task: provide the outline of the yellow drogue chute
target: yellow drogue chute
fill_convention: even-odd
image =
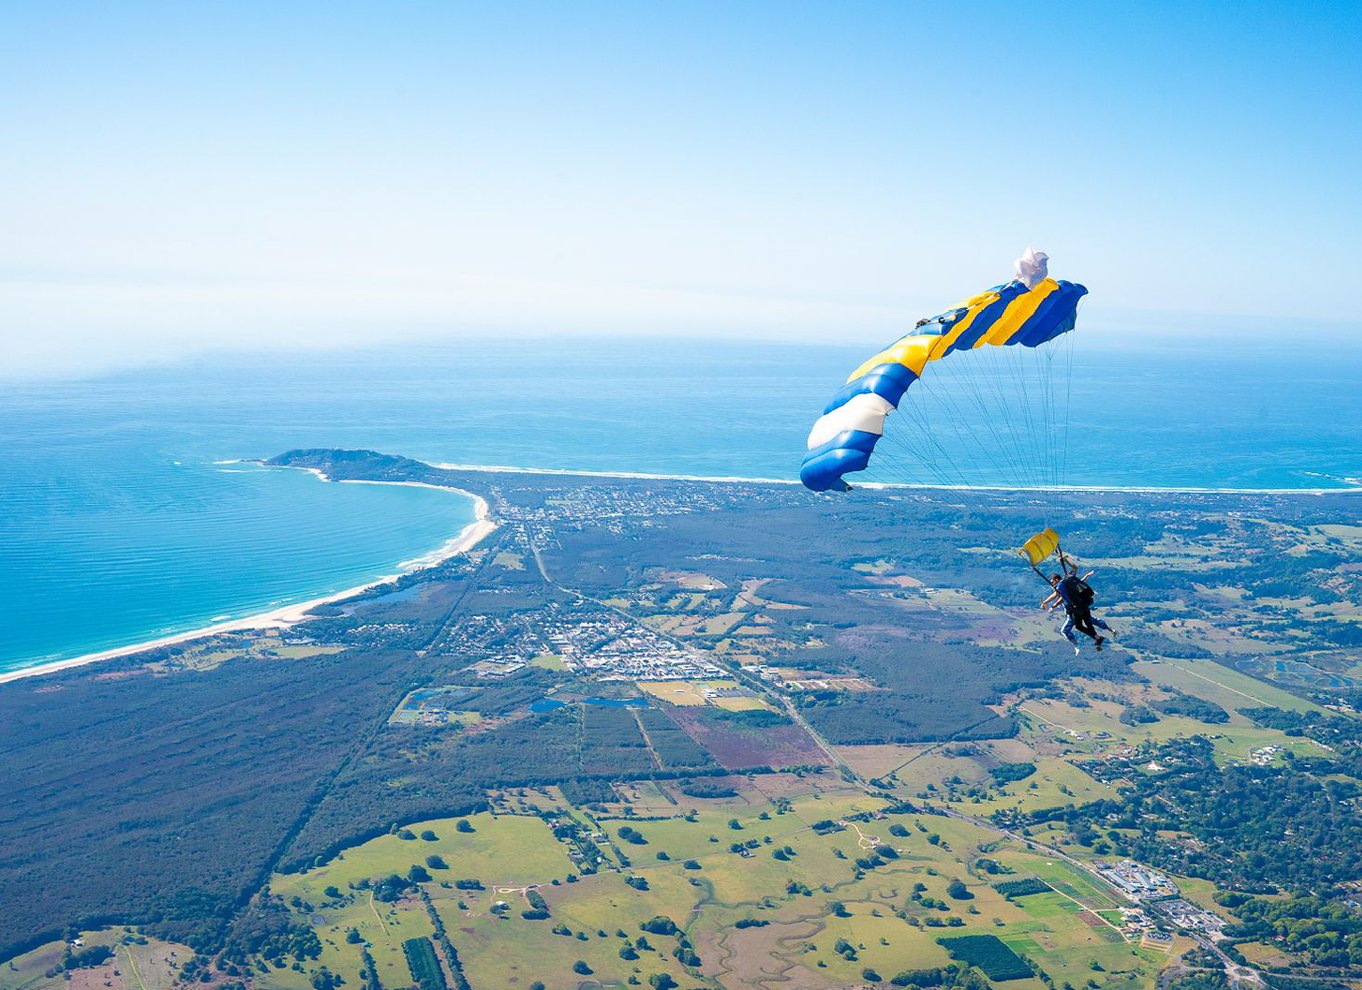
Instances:
[[[1047,528],[1029,538],[1017,552],[1021,556],[1026,557],[1033,568],[1059,549],[1060,539],[1057,533],[1052,529]]]
[[[1048,581],[1046,575],[1040,570],[1038,565],[1053,554],[1057,554],[1062,566],[1067,566],[1067,561],[1060,545],[1060,537],[1053,529],[1047,528],[1029,538],[1017,552],[1019,556],[1025,557],[1033,570],[1044,580]]]

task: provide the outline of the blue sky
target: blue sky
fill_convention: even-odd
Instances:
[[[11,373],[74,373],[216,348],[394,342],[487,333],[699,334],[879,342],[912,318],[1002,278],[1027,243],[1049,251],[1055,273],[1090,286],[1084,321],[1098,334],[1261,331],[1282,325],[1355,328],[1362,170],[1362,7],[1357,4],[771,4],[9,3],[0,8],[0,223],[0,324]]]

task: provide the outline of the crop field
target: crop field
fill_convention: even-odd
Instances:
[[[812,737],[796,724],[765,725],[748,729],[735,720],[709,718],[707,710],[692,707],[675,709],[669,713],[700,746],[709,751],[724,769],[735,770],[759,767],[780,768],[805,765],[826,765],[831,761]]]
[[[740,687],[738,682],[730,680],[680,681],[647,681],[637,682],[637,687],[644,692],[670,704],[686,707],[710,705],[710,700],[704,693],[720,690],[733,690]]]

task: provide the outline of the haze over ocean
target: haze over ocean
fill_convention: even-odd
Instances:
[[[473,519],[469,500],[437,491],[364,485],[323,485],[303,473],[214,462],[272,455],[296,446],[363,447],[439,462],[572,470],[795,479],[809,426],[845,374],[868,354],[865,345],[828,347],[747,342],[559,339],[288,356],[226,356],[88,381],[15,383],[0,394],[0,672],[126,644],[326,594],[376,578],[439,546]],[[1282,348],[1277,341],[1189,344],[1170,335],[1147,345],[1082,338],[1074,350],[1065,481],[1072,485],[1300,489],[1345,486],[1362,472],[1356,425],[1362,421],[1362,346],[1339,338],[1307,348]],[[987,485],[1015,480],[983,471],[968,480]]]

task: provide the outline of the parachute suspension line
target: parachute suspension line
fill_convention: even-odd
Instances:
[[[986,376],[972,368],[965,376],[969,381],[971,387],[967,390],[989,431],[993,444],[993,449],[998,450],[1007,461],[1007,470],[1014,477],[1020,479],[1024,474],[1024,468],[1019,456],[1019,450],[1015,440],[1015,432],[1010,430],[1000,431],[995,422],[994,410],[989,410],[983,388],[983,382],[987,381],[998,399],[998,409],[1003,408],[1002,395],[997,391],[996,376]],[[1003,433],[1007,434],[1008,440],[1004,440]]]
[[[910,485],[933,484],[945,486],[951,483],[941,465],[948,462],[941,458],[928,456],[923,450],[908,443],[902,431],[892,427],[892,416],[888,419],[880,442],[888,443],[907,455],[929,474],[929,478],[912,472],[906,463],[902,464],[895,458],[879,458],[875,466],[893,481]],[[900,407],[898,411],[904,415],[913,407]],[[918,432],[929,440],[932,436],[924,431]]]
[[[999,409],[990,409],[983,385],[989,376],[982,375],[976,366],[979,362],[972,359],[964,359],[954,366],[955,377],[967,383],[968,387],[961,390],[979,411],[979,417],[961,417],[962,421],[971,422],[982,421],[992,440],[989,448],[1007,460],[1006,473],[1017,477],[1024,472],[1023,466],[1015,455],[1014,445],[1004,438],[1009,433],[1004,426],[1001,430],[998,422],[1006,422],[1007,418],[999,415]],[[988,486],[1007,480],[998,478],[998,462],[986,457],[988,471],[975,479],[976,483]],[[971,435],[970,442],[976,450],[982,447],[977,435]]]
[[[976,487],[989,481],[987,468],[992,466],[981,461],[982,449],[977,437],[969,431],[969,425],[973,420],[961,406],[955,396],[957,389],[951,387],[948,379],[940,383],[943,387],[933,389],[930,395],[941,405],[945,405],[946,419],[955,438],[956,460],[969,459],[968,469],[973,478],[965,480],[969,487]],[[973,374],[972,361],[956,361],[957,367],[943,369],[946,375],[962,378]]]
[[[939,456],[929,457],[908,445],[906,437],[899,431],[886,431],[886,436],[902,448],[910,450],[922,464],[934,473],[936,482],[944,487],[969,486],[969,480],[958,466],[958,457],[952,456],[942,445],[938,437],[938,430],[934,428],[928,416],[927,407],[931,405],[931,401],[901,404],[898,411],[911,417],[915,428],[907,435],[921,438],[923,447],[931,446]],[[934,398],[939,390],[933,388],[929,394]],[[955,475],[947,473],[946,468],[950,468]]]
[[[1057,485],[1056,413],[1053,367],[1054,347],[1047,344],[1044,348],[1041,356],[1042,376],[1044,380],[1045,424],[1044,438],[1047,473],[1047,485],[1050,489],[1050,499],[1052,507],[1056,507]]]
[[[1041,483],[1039,487],[1043,489],[1048,487],[1050,480],[1048,424],[1048,405],[1047,376],[1042,348],[1036,348],[1037,353],[1033,361],[1034,366],[1033,375],[1034,380],[1037,427],[1036,441],[1039,472]],[[1042,491],[1038,494],[1043,498],[1049,498],[1049,492]]]
[[[972,480],[962,471],[959,457],[951,455],[942,444],[929,413],[933,401],[899,405],[898,412],[907,414],[902,428],[886,429],[884,437],[897,448],[906,451],[933,476],[931,481],[943,490],[957,493],[964,506],[975,511],[979,509],[982,496],[977,489],[977,480]],[[961,418],[958,414],[951,417],[958,438]],[[939,374],[941,368],[933,367],[932,381],[942,384]],[[930,394],[934,396],[943,391],[947,397],[952,389],[932,389]],[[908,443],[907,437],[919,438],[919,447]]]
[[[1030,444],[1032,472],[1032,487],[1039,489],[1044,485],[1043,422],[1043,395],[1037,354],[1031,354],[1029,363],[1023,359],[1029,355],[1020,355],[1015,348],[1007,352],[1018,371],[1019,387],[1021,405],[1028,424],[1027,436]]]
[[[1037,439],[1041,452],[1041,461],[1043,485],[1047,490],[1046,496],[1053,506],[1054,490],[1054,419],[1053,380],[1050,348],[1045,345],[1037,349],[1036,371],[1041,431]]]
[[[1073,335],[1076,331],[1076,327],[1068,333],[1064,333],[1067,359],[1066,386],[1061,463],[1061,479],[1066,488],[1068,484],[1067,467],[1069,429],[1072,389],[1074,344]],[[1072,500],[1072,492],[1067,492],[1068,497]],[[1082,299],[1079,304],[1081,309]]]
[[[981,389],[981,395],[996,408],[995,416],[1000,422],[1000,430],[1004,432],[1004,448],[1015,466],[1003,483],[1005,487],[1025,487],[1030,485],[1032,467],[1029,454],[1017,429],[1022,417],[1011,387],[998,372],[1006,370],[1006,355],[994,352],[987,355],[985,359],[994,367],[974,373]]]
[[[1032,407],[1035,403],[1027,397],[1034,394],[1026,370],[1026,361],[1016,348],[1003,347],[1005,364],[1009,366],[1012,372],[1012,380],[1016,390],[1016,402],[1025,423],[1025,434],[1020,439],[1027,456],[1027,461],[1030,468],[1026,486],[1032,488],[1040,488],[1040,466],[1043,460],[1037,435],[1036,414]]]
[[[928,446],[935,449],[937,456],[929,456],[910,445],[900,431],[886,431],[885,437],[900,448],[907,451],[934,475],[936,483],[942,487],[954,487],[968,482],[960,471],[955,461],[942,446],[923,411],[921,402],[906,407],[917,429],[910,434],[922,438],[924,448]],[[947,466],[956,472],[953,477],[947,472]],[[899,411],[903,412],[905,407],[901,405]]]
[[[1017,427],[1024,417],[1026,392],[1018,374],[1013,376],[1018,380],[1017,393],[1008,397],[1008,384],[1000,374],[980,375],[990,386],[1000,409],[1007,413],[1006,419],[1010,441],[1009,448],[1018,464],[1015,482],[1016,486],[1029,487],[1034,484],[1034,461],[1024,434]],[[997,362],[1006,368],[1012,360],[1012,352],[998,356]]]

